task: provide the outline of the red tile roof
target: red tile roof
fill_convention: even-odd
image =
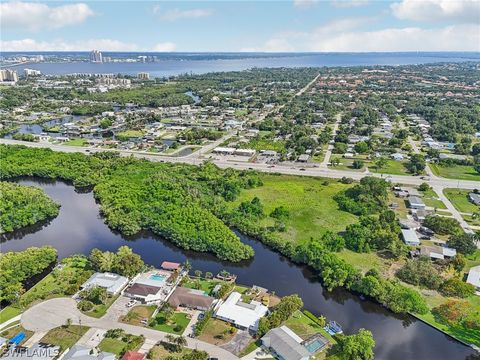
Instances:
[[[133,351],[127,351],[123,356],[121,360],[142,360],[145,358],[145,354]]]
[[[176,270],[180,268],[181,264],[179,263],[164,261],[161,265],[162,268],[168,270]]]

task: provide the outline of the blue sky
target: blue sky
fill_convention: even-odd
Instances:
[[[311,51],[480,51],[480,0],[397,0],[391,1],[349,0],[217,1],[79,1],[0,2],[1,51],[72,50],[89,50],[95,48],[106,51],[266,51],[270,52]]]

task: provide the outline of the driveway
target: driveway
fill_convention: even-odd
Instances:
[[[240,353],[247,345],[252,339],[253,338],[249,335],[248,331],[241,331],[239,330],[235,336],[227,343],[223,345],[221,345],[222,348],[236,355],[239,355]]]
[[[33,306],[23,313],[21,317],[21,323],[24,328],[35,332],[40,331],[45,332],[56,327],[66,324],[68,318],[72,324],[86,326],[102,330],[107,330],[116,328],[120,328],[133,335],[144,335],[147,340],[151,343],[165,340],[167,333],[155,330],[122,323],[112,319],[114,316],[110,314],[110,309],[103,318],[98,319],[87,316],[81,313],[76,306],[76,301],[70,298],[55,298],[43,302]],[[228,360],[238,359],[238,357],[227,351],[217,346],[201,341],[197,339],[187,338],[187,348],[196,349],[206,351],[210,356]]]

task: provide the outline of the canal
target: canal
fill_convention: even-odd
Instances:
[[[305,308],[317,315],[321,314],[340,323],[347,334],[366,328],[373,332],[377,345],[375,349],[376,359],[402,360],[433,359],[438,360],[473,359],[474,351],[431,327],[409,316],[400,316],[394,314],[375,303],[360,298],[341,289],[329,293],[323,289],[317,277],[308,268],[297,265],[260,243],[240,234],[242,241],[253,247],[255,251],[254,259],[237,264],[221,261],[210,255],[182,250],[163,239],[148,232],[144,232],[132,237],[126,237],[111,230],[105,225],[93,196],[92,192],[84,193],[76,191],[74,187],[63,182],[34,179],[23,179],[18,182],[24,185],[35,185],[44,189],[49,196],[62,205],[59,216],[48,223],[38,225],[5,235],[1,239],[1,251],[19,251],[32,246],[52,245],[57,249],[60,258],[76,253],[88,254],[95,247],[104,250],[115,251],[119,246],[128,245],[148,263],[157,267],[164,260],[182,262],[188,258],[194,269],[216,273],[223,269],[238,275],[238,283],[249,285],[255,284],[272,290],[280,296],[298,292],[305,304]]]

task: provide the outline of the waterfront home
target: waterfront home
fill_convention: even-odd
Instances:
[[[283,326],[269,330],[261,339],[262,345],[273,355],[278,359],[287,360],[306,360],[310,359],[310,352],[302,345],[303,339],[294,333],[291,329],[286,326]]]
[[[104,352],[97,352],[94,348],[90,348],[80,345],[73,345],[70,349],[62,358],[62,360],[116,360],[116,355],[112,353]]]
[[[241,301],[241,294],[237,292],[232,292],[226,300],[218,306],[215,313],[215,317],[230,323],[241,329],[254,331],[255,333],[258,328],[259,320],[266,315],[268,311],[268,307],[257,301],[252,301],[248,303]]]
[[[480,295],[480,265],[477,266],[473,267],[472,267],[469,272],[466,282],[475,286],[476,291],[477,295]]]
[[[128,283],[128,278],[117,274],[107,272],[103,273],[99,273],[97,272],[92,275],[81,287],[82,290],[88,289],[94,287],[100,287],[105,289],[109,294],[114,295],[118,294]]]
[[[170,297],[169,296],[168,302],[172,307],[176,308],[180,306],[204,311],[209,309],[211,307],[215,300],[214,298],[206,295],[204,291],[200,290],[193,289],[181,287],[177,287]]]
[[[129,350],[130,351],[125,352],[125,353],[121,359],[122,360],[143,360],[146,356],[147,355],[138,352]]]
[[[411,229],[401,229],[403,240],[404,238],[404,241],[407,245],[416,246],[420,245],[420,241],[415,231]]]
[[[175,284],[170,284],[169,279],[174,275],[170,271],[154,269],[147,272],[137,275],[125,290],[124,295],[142,302],[142,303],[149,304],[157,303],[166,300],[175,287]]]
[[[170,271],[176,271],[180,269],[181,269],[181,264],[179,263],[164,261],[163,263],[162,261],[161,267],[162,269]]]

